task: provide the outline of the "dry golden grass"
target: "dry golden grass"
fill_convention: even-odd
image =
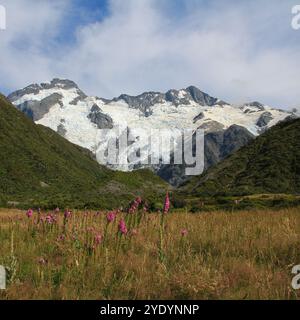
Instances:
[[[24,212],[11,210],[0,210],[0,264],[10,267],[8,289],[0,293],[0,299],[296,299],[300,297],[300,293],[292,289],[291,284],[292,277],[291,270],[293,266],[300,263],[300,208],[278,211],[259,211],[228,213],[222,212],[211,212],[199,214],[179,213],[167,215],[165,220],[164,243],[163,250],[165,259],[161,260],[158,254],[160,218],[158,214],[145,214],[136,234],[130,234],[117,240],[117,222],[109,226],[105,244],[92,249],[94,234],[104,234],[106,222],[105,214],[97,216],[90,212],[86,217],[82,212],[75,213],[67,224],[65,241],[59,240],[63,227],[63,216],[59,220],[59,224],[52,227],[40,225],[36,226],[26,217]],[[184,227],[189,231],[186,237],[181,237],[181,231]],[[118,221],[123,214],[118,214]]]

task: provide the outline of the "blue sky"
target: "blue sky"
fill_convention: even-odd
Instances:
[[[255,99],[278,107],[287,108],[300,106],[300,54],[300,30],[296,31],[291,28],[292,15],[291,10],[296,0],[239,0],[85,0],[0,0],[0,5],[5,5],[7,12],[7,30],[0,32],[0,70],[1,74],[0,91],[6,94],[29,84],[49,81],[55,77],[68,78],[74,80],[88,94],[110,98],[122,93],[137,94],[148,90],[165,91],[171,88],[181,88],[196,84],[201,90],[235,104]]]
[[[72,0],[72,6],[68,8],[67,17],[64,21],[64,25],[61,29],[61,32],[58,36],[57,41],[62,42],[73,42],[75,39],[75,35],[74,31],[80,26],[84,26],[85,25],[102,21],[109,15],[109,9],[107,0]]]

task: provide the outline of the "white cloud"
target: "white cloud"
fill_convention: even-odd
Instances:
[[[52,69],[54,62],[49,55],[48,49],[53,45],[52,41],[60,31],[60,26],[66,11],[65,11],[69,2],[56,0],[48,1],[24,0],[1,0],[1,4],[6,7],[7,17],[7,29],[0,33],[0,57],[1,87],[8,88],[17,88],[29,84],[27,82],[48,80],[52,75]]]
[[[79,27],[76,32],[76,42],[71,45],[57,44],[55,40],[60,31],[61,23],[67,16],[69,1],[57,1],[12,0],[6,1],[15,5],[13,12],[18,6],[17,22],[9,22],[7,34],[1,33],[0,51],[0,68],[3,79],[3,87],[14,89],[34,81],[41,82],[56,76],[73,79],[89,94],[107,97],[117,96],[121,93],[137,94],[147,90],[166,90],[170,88],[181,88],[192,84],[211,94],[232,102],[240,102],[254,99],[281,107],[300,105],[300,77],[299,44],[293,41],[300,38],[300,30],[297,35],[290,27],[292,1],[271,1],[260,0],[250,3],[242,0],[238,6],[235,2],[210,1],[209,7],[199,0],[186,0],[185,16],[175,18],[169,13],[173,1],[143,0],[110,0],[110,15],[102,21]],[[22,41],[21,50],[16,48],[15,44],[20,38]]]

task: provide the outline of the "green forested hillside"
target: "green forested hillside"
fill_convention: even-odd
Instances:
[[[8,204],[15,204],[21,206],[33,205],[42,206],[103,207],[108,208],[125,203],[137,194],[153,199],[166,188],[166,184],[158,177],[149,171],[145,170],[132,173],[126,173],[114,172],[98,164],[92,157],[88,151],[72,144],[50,129],[42,126],[36,125],[22,113],[14,108],[4,97],[0,95],[0,204],[4,206]]]
[[[181,191],[191,194],[214,195],[240,195],[266,193],[289,193],[296,194],[300,193],[300,119],[280,123],[263,134],[231,156],[209,170],[201,176],[195,177],[181,187]]]

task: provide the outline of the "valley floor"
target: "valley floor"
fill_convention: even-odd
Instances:
[[[0,299],[295,299],[300,298],[300,290],[296,291],[291,287],[293,266],[300,264],[300,207],[277,211],[265,210],[259,211],[188,213],[169,213],[162,223],[160,214],[136,213],[124,218],[129,232],[125,235],[118,233],[118,223],[124,217],[124,213],[118,213],[114,222],[108,223],[106,213],[84,212],[75,212],[66,219],[63,212],[51,216],[55,219],[49,223],[46,213],[42,213],[40,223],[37,213],[33,213],[33,217],[27,219],[26,212],[4,209],[0,210],[0,264],[8,268],[7,290],[0,290]]]

